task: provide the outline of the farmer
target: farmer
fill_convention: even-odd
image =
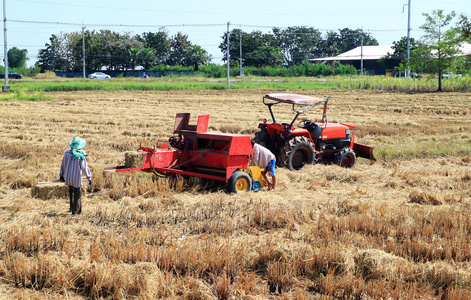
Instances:
[[[252,139],[251,142],[253,147],[252,164],[260,167],[265,169],[261,173],[268,186],[268,190],[274,191],[276,183],[275,170],[276,159],[274,154],[268,149],[254,142]],[[272,177],[272,181],[271,184],[267,177],[267,171]]]
[[[86,161],[87,155],[83,149],[86,144],[86,141],[78,137],[74,137],[69,143],[71,149],[65,152],[62,161],[60,171],[60,180],[64,182],[69,187],[70,205],[69,211],[74,215],[80,215],[82,210],[81,198],[82,170],[91,185],[92,181],[92,177]]]

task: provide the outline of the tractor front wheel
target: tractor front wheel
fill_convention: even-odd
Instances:
[[[349,148],[344,148],[337,154],[337,158],[336,159],[337,163],[340,167],[349,168],[353,167],[354,164],[356,160],[356,158],[355,154],[353,150]]]
[[[243,193],[248,192],[251,190],[252,186],[252,182],[248,174],[242,171],[235,171],[231,176],[228,181],[228,184],[229,192],[240,194]]]
[[[312,144],[309,139],[303,136],[297,136],[287,141],[282,149],[278,158],[276,158],[280,160],[279,165],[283,165],[287,167],[292,171],[301,169],[305,164],[311,164],[314,162],[315,154],[314,148]]]

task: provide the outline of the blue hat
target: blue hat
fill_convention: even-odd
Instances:
[[[69,143],[69,146],[73,149],[79,150],[85,147],[86,143],[87,142],[83,139],[78,137],[74,137]]]

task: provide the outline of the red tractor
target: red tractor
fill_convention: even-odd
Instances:
[[[269,122],[265,119],[259,125],[260,131],[255,134],[255,142],[269,149],[275,154],[278,167],[287,167],[291,170],[298,170],[306,164],[312,164],[322,162],[333,162],[342,167],[349,168],[353,166],[357,157],[361,157],[374,160],[373,147],[354,142],[356,126],[339,123],[328,123],[326,114],[327,104],[330,98],[324,99],[309,96],[292,94],[268,94],[263,97],[263,102],[268,108],[273,122]],[[275,120],[272,107],[281,103],[291,104],[295,115],[291,123],[280,123]],[[296,124],[298,129],[294,125],[300,114],[304,114],[320,104],[324,104],[321,124],[305,119]]]

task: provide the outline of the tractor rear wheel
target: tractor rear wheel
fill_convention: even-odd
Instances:
[[[251,190],[252,186],[252,182],[248,174],[242,171],[235,171],[231,176],[228,181],[228,184],[229,192],[231,192],[239,194],[243,193],[248,192]]]
[[[341,167],[348,168],[354,167],[353,166],[356,160],[356,158],[355,154],[353,150],[349,148],[343,148],[337,155],[336,160],[337,164]]]
[[[280,163],[279,165],[288,167],[291,171],[300,169],[306,164],[311,164],[314,162],[315,154],[314,148],[312,144],[309,139],[303,136],[297,136],[287,141],[283,147],[277,159]]]

